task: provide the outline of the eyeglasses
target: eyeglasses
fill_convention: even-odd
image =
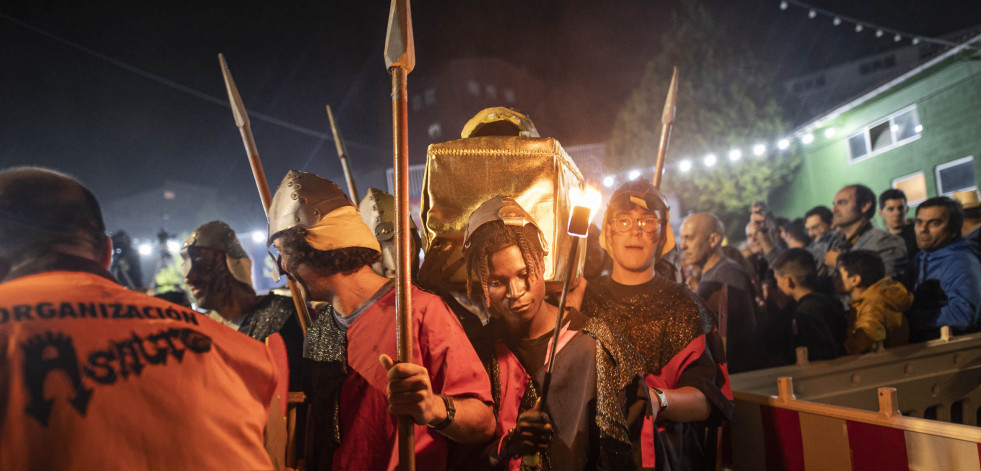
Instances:
[[[632,231],[636,222],[644,233],[653,233],[658,229],[660,222],[658,218],[651,216],[646,216],[642,218],[635,218],[624,216],[617,218],[612,221],[612,225],[615,231],[621,233]]]

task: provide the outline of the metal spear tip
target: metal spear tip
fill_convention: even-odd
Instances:
[[[673,67],[673,73],[661,120],[664,125],[672,124],[675,118],[677,94],[677,85],[678,71],[677,67]]]
[[[231,74],[226,61],[222,53],[219,53],[219,59],[221,68],[234,118],[237,127],[241,128],[249,125],[249,119],[246,110]]]
[[[394,67],[404,68],[407,74],[413,70],[415,63],[415,54],[409,0],[392,0],[390,10],[385,48],[385,59],[386,67],[390,69]]]

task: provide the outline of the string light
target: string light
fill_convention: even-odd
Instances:
[[[781,139],[778,143],[778,148],[781,150],[785,150],[789,147],[790,143],[788,139]]]
[[[679,170],[684,173],[689,171],[692,165],[690,161],[686,159],[679,162]]]
[[[809,133],[806,134],[801,137],[801,142],[804,144],[809,144],[813,142],[814,138],[813,134]]]
[[[628,179],[632,181],[636,179],[640,176],[641,172],[638,170],[631,170],[628,175]]]
[[[733,149],[728,152],[728,157],[730,161],[735,162],[739,160],[742,156],[742,151],[738,149]]]
[[[705,166],[710,167],[714,166],[717,161],[717,158],[715,154],[708,154],[703,158],[703,162]]]
[[[615,182],[614,176],[608,175],[606,176],[605,176],[602,182],[604,186],[608,188],[613,186]]]
[[[754,155],[758,156],[758,157],[763,155],[766,151],[766,145],[762,144],[758,144],[754,145],[753,150]]]
[[[935,38],[926,38],[917,36],[906,32],[884,27],[854,18],[837,14],[837,13],[813,6],[805,2],[798,0],[781,0],[779,4],[780,10],[784,11],[788,10],[791,4],[807,11],[808,18],[813,19],[820,15],[831,19],[833,25],[838,26],[844,23],[854,24],[854,31],[859,34],[867,27],[875,30],[875,37],[881,38],[887,35],[891,35],[894,42],[900,42],[904,39],[909,39],[913,45],[917,45],[922,42],[927,42],[951,47],[959,45],[957,43],[947,40]],[[970,49],[978,49],[974,47]]]

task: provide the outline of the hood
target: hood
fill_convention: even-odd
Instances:
[[[926,260],[932,263],[939,262],[957,257],[972,256],[978,256],[976,250],[968,240],[961,237],[959,237],[947,245],[932,252],[921,251],[917,253],[916,257],[921,261]]]
[[[913,295],[907,291],[904,285],[887,276],[872,285],[861,295],[855,298],[853,302],[860,303],[870,301],[880,302],[890,309],[900,312],[904,312],[911,307],[913,299]]]

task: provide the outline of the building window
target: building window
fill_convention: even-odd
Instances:
[[[915,206],[927,198],[926,180],[924,172],[920,171],[892,179],[891,188],[902,190],[906,196],[907,204],[911,206]]]
[[[496,87],[493,85],[487,85],[485,89],[485,92],[488,97],[492,99],[497,99]]]
[[[515,101],[515,94],[513,90],[511,89],[506,89],[504,92],[504,98],[506,103],[513,104]]]
[[[436,101],[435,92],[435,88],[429,88],[424,92],[426,106],[430,106],[434,105]]]
[[[441,137],[441,126],[438,122],[430,125],[428,129],[428,134],[431,139],[437,139]]]
[[[471,95],[478,96],[480,95],[480,86],[478,82],[474,80],[469,80],[467,84],[468,91]]]
[[[848,137],[849,165],[905,144],[919,138],[923,129],[919,122],[915,105],[898,112],[882,120],[864,127],[857,132]]]
[[[977,189],[974,170],[973,156],[969,156],[938,165],[935,170],[936,176],[937,191],[939,195],[946,196],[950,196],[956,191]]]
[[[419,111],[422,107],[422,97],[418,95],[414,96],[412,101],[413,105],[413,110],[415,111]]]

